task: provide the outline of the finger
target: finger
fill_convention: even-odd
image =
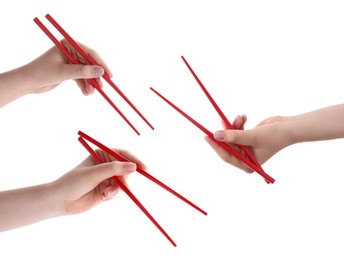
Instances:
[[[107,185],[100,190],[100,192],[102,195],[103,200],[109,200],[115,197],[121,190],[120,186],[118,185],[117,180],[114,180],[114,178],[110,178],[112,179],[109,179],[110,184]],[[129,187],[126,181],[128,176],[129,175],[122,175],[124,176],[119,176],[119,178],[124,185],[129,189]]]
[[[94,88],[89,82],[85,81],[86,89],[85,89],[88,95],[93,94],[95,92]]]
[[[118,176],[122,182],[123,183],[127,186],[128,186],[127,181],[129,175],[121,175],[123,176]],[[114,178],[110,178],[112,179],[109,179],[110,185],[115,186],[113,187],[118,187],[118,185]]]
[[[234,156],[233,156],[224,149],[210,138],[207,136],[206,135],[205,140],[213,149],[218,155],[221,159],[230,164],[248,173],[252,173],[254,171],[238,159]]]
[[[237,116],[234,120],[232,124],[234,129],[238,129],[243,130],[244,128],[244,126],[247,120],[247,117],[244,115],[240,115],[242,116]]]
[[[136,164],[131,162],[124,162],[114,161],[112,162],[103,163],[93,166],[92,165],[89,169],[89,174],[88,176],[95,185],[97,185],[105,180],[106,180],[114,176],[121,176],[129,174],[135,171],[136,169]]]
[[[130,161],[135,163],[137,165],[144,170],[148,169],[147,168],[147,166],[137,157],[128,151],[127,150],[119,149],[112,149],[115,151],[120,154],[126,158]],[[118,160],[114,157],[103,151],[99,149],[97,149],[96,152],[106,161],[116,161]]]
[[[95,88],[90,84],[88,80],[84,79],[75,79],[75,81],[84,95],[87,96],[94,93],[95,92]],[[101,80],[98,78],[94,79],[97,81],[98,85],[102,88],[103,86]]]
[[[95,92],[95,88],[89,81],[85,79],[84,81],[86,86],[86,90],[88,94],[93,94]],[[100,78],[95,78],[95,80],[100,88],[103,88],[102,82],[101,82]]]
[[[71,79],[82,79],[97,78],[101,77],[104,73],[104,69],[102,67],[95,65],[91,65],[71,64],[63,64],[62,66],[61,81],[63,81]]]
[[[84,80],[80,79],[75,79],[76,84],[77,84],[81,91],[85,96],[88,96],[89,95],[86,89],[86,85]]]
[[[247,119],[246,115],[239,115],[237,116],[236,116],[232,123],[233,124],[231,124],[234,129],[239,129],[243,130],[244,128],[244,124],[246,123]],[[222,127],[225,129],[229,129],[226,126],[225,122],[223,120],[222,123]]]
[[[79,43],[78,43],[88,54],[95,62],[103,68],[105,72],[110,78],[114,76],[113,75],[111,72],[109,68],[105,62],[97,52],[83,44]]]
[[[244,145],[249,146],[255,146],[254,138],[253,138],[251,130],[221,130],[214,133],[214,138],[219,141],[225,142],[227,143]]]
[[[239,129],[243,130],[245,125],[247,121],[247,119],[246,115],[242,115],[241,117],[242,119],[242,121],[241,125],[238,126],[238,130]]]
[[[128,159],[136,164],[141,168],[145,170],[148,168],[139,158],[130,152],[126,150],[121,149],[117,149],[116,151]]]
[[[114,198],[118,191],[118,187],[111,186],[107,187],[101,194],[102,194],[102,199],[105,200],[109,200],[113,198]]]

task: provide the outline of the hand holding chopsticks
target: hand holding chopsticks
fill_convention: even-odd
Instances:
[[[65,38],[74,49],[90,64],[94,65],[98,65],[91,56],[87,54],[77,42],[73,40],[73,38],[50,16],[52,15],[47,14],[46,17],[53,25]],[[34,18],[34,21],[42,30],[54,43],[72,64],[81,64],[67,49],[61,42],[54,37],[52,33],[48,30],[38,18]],[[101,88],[97,81],[94,79],[88,79],[89,82],[103,97],[117,112],[127,123],[138,135],[140,134],[136,128],[133,125],[124,115],[105,93]],[[103,73],[103,77],[115,90],[149,126],[152,129],[154,129],[152,125],[148,121],[141,113],[124,94],[115,84],[110,78],[110,77],[107,73]]]
[[[249,148],[245,146],[240,146],[247,156],[248,158],[245,157],[240,153],[227,144],[223,142],[219,141],[214,138],[214,134],[207,129],[196,121],[175,105],[166,98],[161,94],[152,88],[149,88],[171,106],[192,123],[202,131],[212,140],[219,145],[226,151],[231,154],[244,163],[253,170],[259,174],[265,179],[267,183],[274,183],[275,180],[264,171],[261,166],[255,158]],[[233,127],[229,121],[214,100],[204,86],[183,56],[182,57],[184,62],[194,77],[213,106],[225,124],[227,129],[233,129]]]
[[[103,161],[95,151],[89,146],[85,140],[92,143],[99,148],[104,152],[112,156],[118,160],[121,161],[129,162],[130,160],[126,158],[122,155],[115,151],[109,148],[104,145],[83,132],[79,131],[78,133],[80,137],[78,139],[81,143],[89,152],[98,163],[102,163]],[[114,180],[142,211],[174,246],[176,246],[176,244],[146,209],[142,204],[126,186],[122,183],[121,179],[114,175]],[[205,215],[207,215],[207,213],[194,204],[178,193],[151,175],[143,169],[137,165],[137,171],[142,175],[155,183],[174,195],[200,212]]]

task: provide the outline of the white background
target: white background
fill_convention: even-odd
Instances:
[[[83,96],[72,80],[48,93],[23,97],[0,110],[0,189],[4,190],[34,185],[54,180],[74,167],[88,155],[77,139],[77,131],[82,130],[108,146],[129,149],[148,165],[150,173],[176,190],[208,212],[208,216],[204,216],[176,198],[136,173],[128,180],[132,190],[178,245],[175,249],[122,191],[118,197],[83,214],[47,220],[33,225],[0,234],[0,259],[283,259],[344,259],[343,243],[344,225],[342,176],[343,140],[299,144],[283,150],[264,165],[264,170],[277,180],[274,185],[267,185],[258,174],[248,175],[222,161],[203,140],[204,134],[192,125],[149,90],[150,85],[162,93],[210,130],[215,131],[221,128],[220,119],[179,57],[184,55],[230,120],[243,113],[248,116],[247,128],[252,128],[262,120],[273,115],[292,115],[343,102],[344,36],[344,6],[341,1],[271,1],[88,1],[26,1],[12,0],[0,4],[1,57],[0,71],[7,71],[31,61],[53,45],[33,21],[36,16],[57,35],[43,15],[49,13],[77,40],[95,49],[106,61],[114,75],[114,81],[156,128],[153,132],[104,81],[104,89],[141,132],[138,137],[105,101],[97,93],[88,97]]]

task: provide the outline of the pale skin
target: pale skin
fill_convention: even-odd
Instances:
[[[218,140],[234,146],[239,144],[249,146],[257,160],[262,164],[266,162],[270,158],[281,150],[291,145],[303,142],[310,142],[335,139],[344,138],[344,104],[337,104],[294,116],[276,116],[265,119],[254,128],[247,130],[243,130],[247,119],[245,115],[237,116],[232,125],[237,130],[220,130],[214,133],[214,137]],[[254,172],[249,167],[227,152],[209,138],[204,138],[215,151],[224,161],[233,165],[249,173]],[[241,149],[235,148],[242,153]]]
[[[105,201],[112,199],[119,192],[119,187],[113,180],[112,176],[120,176],[124,183],[128,175],[136,170],[137,165],[146,170],[145,165],[136,157],[128,151],[115,149],[132,162],[121,162],[99,150],[97,152],[105,162],[98,165],[91,156],[87,158],[76,167],[58,179],[51,182],[28,187],[4,191],[0,191],[0,232],[18,228],[51,218],[84,212]],[[106,64],[96,52],[84,45],[80,44],[84,49],[100,66],[89,65],[80,57],[76,51],[63,40],[62,42],[73,54],[79,60],[86,65],[70,65],[65,58],[55,46],[33,61],[19,68],[0,74],[0,108],[19,98],[29,94],[46,92],[53,89],[61,83],[67,80],[74,79],[84,95],[92,94],[95,89],[84,79],[95,78],[100,82],[99,78],[104,72],[112,76]]]

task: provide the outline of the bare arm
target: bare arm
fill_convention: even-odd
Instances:
[[[23,74],[23,68],[19,68],[5,73],[0,74],[0,107],[2,107],[7,104],[16,99],[27,94],[29,90],[27,90],[23,87],[21,82],[24,82],[26,79]]]
[[[46,219],[58,216],[62,210],[62,205],[60,205],[59,199],[52,184],[45,184],[31,187],[0,192],[0,232],[34,223]]]
[[[9,103],[25,95],[33,93],[41,93],[51,90],[64,81],[74,79],[84,95],[92,94],[94,91],[93,87],[84,79],[95,78],[101,86],[100,76],[101,77],[105,71],[108,75],[112,76],[112,75],[106,64],[96,52],[84,45],[80,44],[83,48],[100,66],[90,65],[87,64],[81,65],[70,64],[57,48],[58,47],[53,47],[36,59],[25,65],[4,73],[0,73],[0,108]],[[74,49],[64,40],[62,42],[70,51],[75,57],[75,58],[83,63],[84,61]]]
[[[251,147],[258,161],[262,164],[279,151],[290,145],[302,142],[328,140],[340,138],[344,138],[344,104],[338,104],[298,115],[294,116],[279,116],[267,118],[256,127],[248,130],[242,130],[244,126],[246,120],[246,116],[238,116],[234,123],[234,127],[241,130],[220,130],[215,133],[215,139],[231,144],[239,144]],[[227,162],[248,172],[253,171],[229,154],[218,145],[210,139],[206,137],[205,139],[221,158]]]
[[[79,213],[86,211],[106,200],[113,198],[120,188],[118,186],[111,177],[115,175],[120,176],[124,182],[129,174],[136,170],[136,164],[143,168],[147,168],[141,161],[128,152],[124,151],[118,151],[134,163],[114,161],[115,159],[100,151],[97,151],[106,163],[96,165],[90,156],[78,166],[58,179],[50,183],[30,187],[4,191],[0,192],[0,232],[21,227],[54,217]]]
[[[297,116],[291,117],[290,124],[294,131],[292,131],[292,142],[294,143],[311,141],[315,141],[335,139],[344,137],[344,104],[336,105],[320,109],[310,112],[302,114]]]

